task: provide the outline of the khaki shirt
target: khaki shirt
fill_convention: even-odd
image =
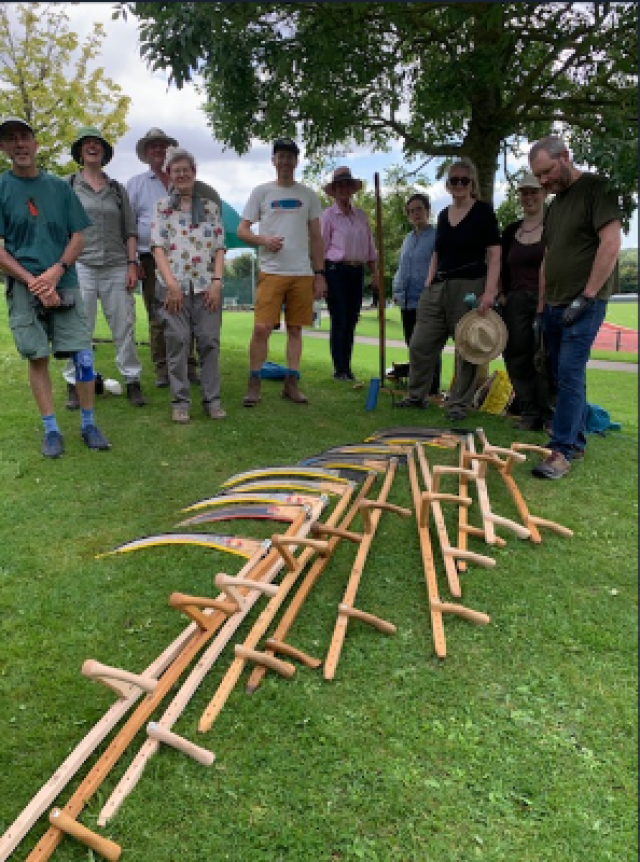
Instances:
[[[126,265],[127,258],[126,239],[132,236],[137,237],[137,227],[126,190],[119,184],[122,212],[118,200],[118,195],[110,182],[97,192],[82,179],[82,174],[77,173],[72,187],[91,220],[91,225],[84,232],[84,248],[78,259],[82,264],[93,267],[104,266]],[[125,235],[123,238],[123,214]]]

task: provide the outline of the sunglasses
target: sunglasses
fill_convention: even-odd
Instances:
[[[471,183],[471,179],[465,176],[461,177],[457,176],[453,176],[448,178],[448,183],[452,186],[456,186],[461,185],[465,187]]]

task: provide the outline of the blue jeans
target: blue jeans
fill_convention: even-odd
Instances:
[[[587,407],[586,388],[586,370],[591,348],[606,314],[607,301],[597,300],[572,326],[566,327],[562,325],[562,316],[567,306],[555,306],[545,305],[543,313],[543,331],[550,362],[551,372],[557,384],[557,399],[549,448],[561,452],[569,461],[576,449],[584,450],[586,446],[585,428]]]

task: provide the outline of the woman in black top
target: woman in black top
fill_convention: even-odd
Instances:
[[[460,319],[469,310],[464,297],[473,293],[478,301],[478,310],[483,313],[493,306],[497,295],[501,252],[499,227],[493,208],[488,204],[477,199],[478,185],[476,168],[471,160],[462,157],[450,166],[446,186],[452,197],[452,204],[439,214],[435,246],[423,292],[418,306],[416,326],[410,345],[409,395],[398,405],[404,407],[427,406],[427,399],[437,359]],[[478,367],[464,360],[456,353],[454,379],[447,404],[447,415],[450,420],[456,421],[466,418],[475,393]]]
[[[506,366],[520,409],[520,426],[528,430],[542,430],[545,419],[551,416],[548,387],[544,367],[537,369],[535,361],[537,346],[534,328],[539,301],[539,273],[544,251],[541,239],[543,229],[545,192],[534,174],[527,174],[518,184],[518,194],[524,218],[510,224],[503,230],[500,301],[502,306],[502,315],[508,331],[508,342],[503,354]]]

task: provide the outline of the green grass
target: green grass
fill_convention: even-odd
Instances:
[[[217,762],[208,770],[168,748],[157,754],[122,809],[103,834],[122,845],[125,859],[159,862],[201,862],[205,859],[239,862],[503,862],[628,862],[637,858],[637,376],[629,373],[588,371],[588,396],[624,424],[622,433],[590,440],[588,458],[559,483],[536,482],[526,465],[517,468],[517,480],[534,513],[572,527],[572,540],[544,531],[540,547],[504,533],[505,549],[488,548],[472,537],[468,546],[496,557],[495,569],[472,567],[461,577],[464,605],[490,613],[491,625],[479,628],[452,616],[445,617],[448,658],[435,660],[416,523],[383,513],[364,571],[356,606],[396,623],[397,635],[391,638],[352,620],[334,682],[300,665],[290,682],[271,675],[251,698],[239,684],[209,734],[197,734],[197,721],[232,659],[229,645],[174,729],[217,753]],[[446,426],[442,411],[396,412],[383,392],[373,413],[364,409],[366,391],[333,382],[326,340],[305,338],[302,385],[312,402],[304,409],[282,401],[277,382],[265,382],[263,403],[250,412],[239,405],[245,388],[250,315],[225,313],[222,340],[223,401],[230,416],[222,423],[207,421],[196,409],[190,427],[171,425],[167,391],[154,390],[147,346],[141,348],[148,407],[134,410],[122,397],[98,398],[98,423],[114,444],[111,453],[89,453],[78,438],[79,416],[58,411],[68,450],[60,461],[45,462],[38,453],[42,429],[26,383],[26,365],[15,356],[3,307],[0,311],[1,404],[0,637],[0,833],[7,827],[113,700],[110,692],[80,676],[80,666],[89,657],[139,673],[186,624],[166,603],[172,590],[207,596],[216,571],[238,572],[240,559],[197,548],[160,548],[97,560],[94,555],[133,538],[173,528],[180,508],[217,490],[225,479],[243,469],[294,462],[336,443],[360,441],[376,429],[396,424]],[[323,659],[356,550],[341,545],[290,634],[289,643]],[[482,425],[492,443],[506,446],[514,439],[543,443],[544,437],[513,432],[506,419],[476,414],[465,425]],[[80,818],[89,828],[138,746],[133,746]],[[378,347],[357,344],[354,367],[364,381],[377,374]],[[489,474],[489,490],[495,511],[516,519],[515,508],[495,474]],[[400,467],[389,500],[403,506],[412,505],[406,471]],[[105,376],[116,376],[112,344],[99,344],[95,362]],[[55,857],[63,862],[87,860],[87,850],[66,838]],[[226,531],[264,537],[274,528],[231,522]],[[43,817],[14,855],[24,858],[47,826]],[[270,359],[284,362],[284,336],[273,334]],[[53,362],[57,404],[63,401],[62,363]],[[429,449],[430,464],[454,462],[453,452]],[[435,553],[441,598],[449,598],[440,558]],[[264,601],[232,641],[242,642]],[[451,371],[451,356],[445,356],[445,380]],[[78,778],[58,799],[65,803]]]
[[[608,303],[606,319],[609,323],[634,329],[638,329],[638,301],[627,303]]]

